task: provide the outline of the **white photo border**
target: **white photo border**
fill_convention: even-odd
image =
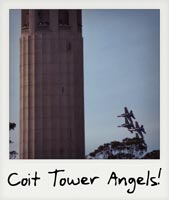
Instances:
[[[169,149],[168,145],[169,139],[168,129],[169,109],[169,69],[168,65],[169,61],[169,2],[166,0],[97,0],[93,1],[89,0],[84,1],[76,0],[59,1],[45,0],[38,1],[38,0],[30,1],[24,0],[20,1],[14,0],[5,0],[1,3],[0,12],[0,23],[1,27],[0,38],[0,42],[1,46],[0,51],[0,103],[1,107],[0,118],[1,123],[0,130],[1,137],[0,146],[0,158],[1,162],[0,171],[0,199],[4,200],[13,199],[57,199],[110,199],[114,198],[122,200],[125,199],[142,199],[165,200],[169,199],[169,157],[167,153]],[[160,160],[18,160],[9,160],[9,76],[9,9],[29,9],[41,8],[50,9],[68,8],[73,9],[160,9],[160,134]],[[137,177],[146,174],[148,169],[153,175],[157,175],[160,168],[162,169],[160,179],[160,183],[158,187],[144,187],[138,186],[137,190],[133,195],[125,193],[128,188],[123,187],[115,188],[111,185],[107,186],[106,183],[108,178],[112,171],[116,171],[121,176],[132,177],[130,176]],[[71,187],[67,186],[63,187],[57,187],[53,188],[51,182],[51,178],[47,172],[49,171],[53,171],[56,169],[65,169],[65,176],[76,177],[88,176],[90,177],[98,175],[102,178],[93,186],[83,186]],[[8,183],[7,179],[10,174],[15,172],[18,173],[18,178],[28,177],[28,173],[33,174],[36,170],[42,178],[40,184],[36,187],[24,187],[20,186],[16,187],[11,187]]]

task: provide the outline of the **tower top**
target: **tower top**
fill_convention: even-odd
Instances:
[[[75,34],[76,33],[78,34],[82,32],[82,21],[81,10],[45,10],[47,9],[39,10],[35,10],[33,9],[29,10],[23,9],[22,11],[21,26],[22,34],[26,34],[36,32],[34,33],[45,32],[67,32]]]

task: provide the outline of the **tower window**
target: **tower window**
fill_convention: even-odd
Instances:
[[[29,10],[22,10],[22,30],[25,30],[29,28]]]
[[[38,28],[45,28],[49,26],[49,10],[38,10],[37,13],[37,24]]]
[[[71,44],[72,43],[68,42],[66,44],[66,50],[69,51],[71,50]]]
[[[59,25],[69,25],[69,14],[68,10],[59,10]]]

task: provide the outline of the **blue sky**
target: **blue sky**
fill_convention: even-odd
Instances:
[[[124,105],[132,109],[139,124],[143,124],[147,132],[145,136],[145,140],[148,145],[148,150],[159,149],[160,137],[160,56],[160,10],[83,10],[83,28],[84,50],[84,75],[85,97],[85,132],[86,154],[92,151],[102,144],[115,140],[120,141],[126,137],[134,137],[125,128],[117,128],[118,125],[122,124],[124,120],[115,116],[124,112]],[[17,122],[17,129],[11,134],[15,141],[12,148],[18,148],[19,144],[19,131],[18,127],[19,121],[19,46],[20,24],[20,10],[10,11],[10,120]]]

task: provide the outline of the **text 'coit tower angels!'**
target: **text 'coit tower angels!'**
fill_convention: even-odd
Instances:
[[[83,76],[83,50],[82,27],[82,23],[81,10],[22,10],[20,49],[20,158],[29,159],[79,159],[84,158],[84,99]]]

